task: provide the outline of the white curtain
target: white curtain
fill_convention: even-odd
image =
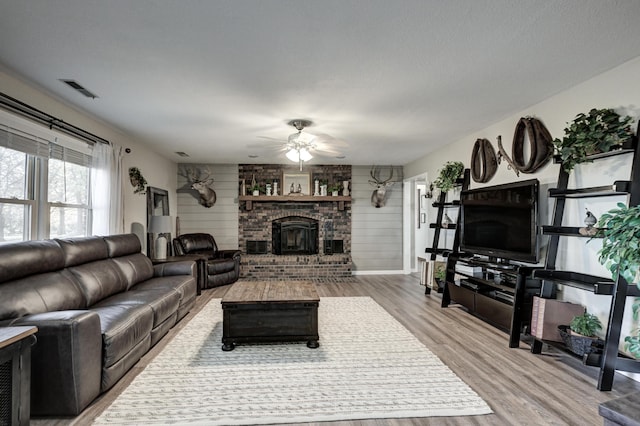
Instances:
[[[97,143],[93,148],[92,159],[91,191],[92,205],[92,235],[111,235],[124,233],[123,195],[122,180],[123,173],[122,168],[122,148],[114,144]]]

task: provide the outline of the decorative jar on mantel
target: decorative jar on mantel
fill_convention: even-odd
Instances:
[[[349,196],[349,181],[345,181],[347,180],[343,181],[343,196]]]

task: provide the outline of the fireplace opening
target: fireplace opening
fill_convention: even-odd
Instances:
[[[272,250],[274,254],[279,255],[302,254],[318,254],[318,221],[313,219],[296,216],[290,216],[272,221]]]

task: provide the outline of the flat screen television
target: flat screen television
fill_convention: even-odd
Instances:
[[[460,251],[488,257],[492,260],[506,262],[511,260],[532,263],[537,263],[539,259],[538,228],[538,201],[539,183],[537,179],[533,179],[524,181],[463,191],[461,195],[460,222]]]

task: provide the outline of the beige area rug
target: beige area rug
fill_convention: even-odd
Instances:
[[[221,351],[222,311],[219,299],[214,299],[203,308],[95,422],[99,425],[167,424],[239,425],[349,420],[360,419],[480,415],[492,412],[488,405],[405,328],[370,297],[321,298],[319,312],[320,348],[310,350],[304,342],[287,344],[239,345],[232,352]]]

